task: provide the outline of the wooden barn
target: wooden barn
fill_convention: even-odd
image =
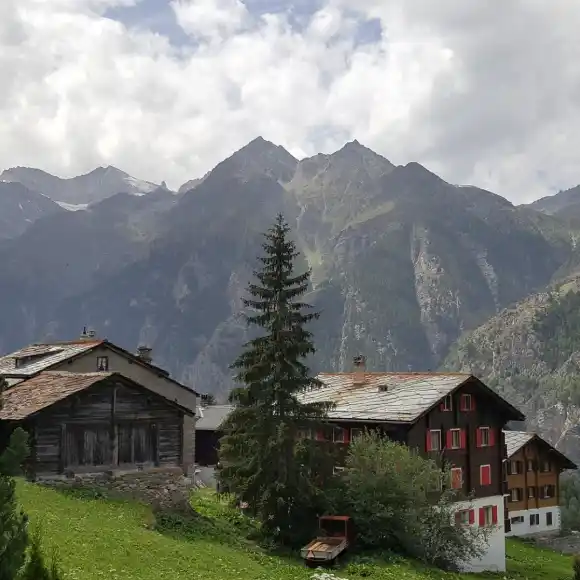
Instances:
[[[184,467],[184,449],[188,445],[183,427],[185,415],[193,415],[192,411],[118,373],[110,372],[80,373],[46,371],[13,385],[3,392],[0,413],[0,426],[5,438],[12,428],[20,425],[29,433],[31,452],[27,465],[27,471],[31,477],[61,476],[95,472],[119,472],[154,469],[161,467]]]

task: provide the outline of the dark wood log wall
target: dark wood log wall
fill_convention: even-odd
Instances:
[[[69,398],[47,409],[25,426],[34,433],[33,458],[35,474],[57,474],[69,470],[91,470],[91,464],[122,468],[138,464],[166,466],[180,466],[182,452],[181,427],[183,420],[182,412],[155,394],[112,381],[99,384],[80,394]]]

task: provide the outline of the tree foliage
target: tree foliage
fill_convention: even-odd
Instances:
[[[489,529],[457,524],[455,519],[457,507],[454,503],[460,499],[455,491],[448,488],[451,473],[431,460],[425,459],[404,445],[388,440],[376,432],[366,432],[352,442],[346,459],[345,468],[341,475],[339,508],[353,517],[357,532],[357,543],[364,547],[374,549],[385,549],[405,554],[446,569],[456,569],[461,563],[480,556],[486,546]]]
[[[298,399],[301,391],[318,386],[318,382],[310,373],[305,361],[314,351],[311,333],[304,327],[319,315],[300,299],[308,290],[309,272],[295,274],[294,267],[298,254],[294,243],[289,238],[289,228],[280,214],[265,236],[260,270],[254,272],[256,281],[249,285],[249,297],[244,302],[249,311],[246,318],[248,324],[259,329],[258,336],[249,342],[232,366],[237,372],[236,380],[241,386],[231,391],[230,400],[236,407],[224,424],[224,435],[220,443],[220,487],[234,494],[239,501],[247,503],[249,511],[261,522],[263,530],[275,540],[292,543],[303,540],[305,531],[309,528],[318,504],[323,501],[322,487],[332,468],[329,450],[324,451],[317,442],[300,435],[309,430],[317,429],[324,420],[328,407],[324,404],[304,404]]]
[[[27,526],[27,518],[17,505],[14,476],[18,473],[22,462],[28,454],[27,435],[23,430],[18,428],[12,432],[8,446],[0,456],[0,580],[14,580],[18,572],[24,563],[28,541]]]
[[[62,575],[58,567],[56,558],[53,554],[50,565],[46,563],[42,548],[42,536],[39,528],[37,528],[31,538],[28,559],[19,580],[61,580]]]

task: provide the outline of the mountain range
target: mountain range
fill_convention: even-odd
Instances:
[[[537,368],[552,334],[537,334],[548,298],[550,308],[563,308],[559,302],[580,278],[576,208],[580,208],[580,186],[522,207],[479,187],[451,185],[415,161],[399,167],[354,140],[335,152],[298,160],[281,147],[258,137],[200,178],[192,179],[174,192],[161,185],[138,180],[113,167],[99,168],[83,176],[63,180],[36,169],[14,168],[0,175],[0,317],[0,351],[10,351],[35,340],[76,338],[83,326],[92,326],[98,334],[133,350],[140,342],[153,346],[155,362],[198,390],[224,398],[233,384],[228,366],[249,335],[241,317],[242,299],[261,250],[261,233],[268,228],[279,211],[288,219],[301,254],[299,267],[312,269],[311,290],[306,298],[322,315],[312,327],[318,351],[310,362],[314,370],[347,371],[355,354],[365,353],[369,369],[396,371],[450,369],[470,370],[491,381],[512,400],[535,414],[541,406],[546,419],[535,424],[550,437],[569,448],[580,418],[574,396],[563,405],[554,399],[553,377],[575,375],[575,350],[563,361]],[[516,336],[522,338],[521,354],[510,355]],[[538,339],[535,355],[527,348],[530,332]]]

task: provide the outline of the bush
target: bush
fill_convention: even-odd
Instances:
[[[573,580],[580,580],[580,554],[579,556],[578,554],[574,556],[573,567]]]
[[[425,459],[405,446],[391,441],[374,432],[368,432],[351,443],[344,470],[340,475],[341,503],[337,508],[353,517],[357,534],[357,544],[364,548],[395,551],[446,569],[457,569],[461,563],[480,556],[486,547],[489,529],[455,524],[456,502],[460,500],[456,492],[444,488],[450,479],[449,471],[443,469],[433,461]]]

